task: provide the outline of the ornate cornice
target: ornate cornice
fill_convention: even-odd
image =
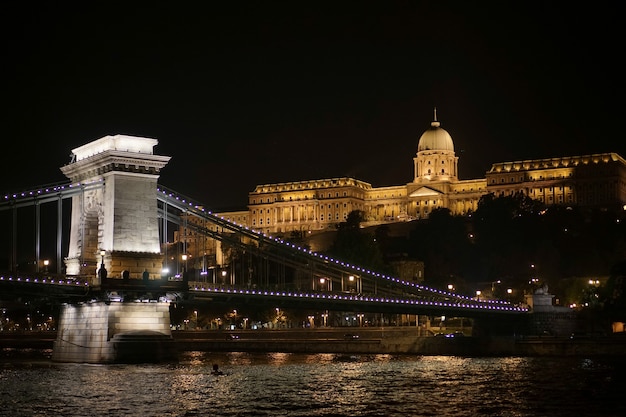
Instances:
[[[73,181],[83,181],[90,178],[98,177],[110,172],[123,172],[158,176],[161,170],[169,161],[172,157],[151,154],[139,153],[132,153],[114,150],[108,150],[103,152],[67,165],[61,168],[62,172]]]

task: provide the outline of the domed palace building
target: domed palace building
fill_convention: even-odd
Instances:
[[[413,158],[414,175],[412,181],[404,185],[377,187],[358,179],[346,177],[259,185],[249,194],[248,210],[218,214],[227,219],[265,233],[313,232],[334,229],[337,223],[344,222],[351,211],[360,210],[365,213],[366,225],[372,225],[426,218],[436,208],[447,208],[455,215],[466,215],[476,210],[480,197],[491,192],[496,196],[506,196],[521,192],[548,205],[574,205],[613,210],[624,210],[626,206],[626,161],[619,154],[611,153],[494,163],[482,179],[462,180],[458,179],[458,162],[452,137],[440,124],[435,111],[434,120],[419,139],[416,154]]]

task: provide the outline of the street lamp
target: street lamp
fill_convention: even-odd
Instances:
[[[48,269],[49,263],[50,261],[46,259],[46,260],[43,261],[44,269],[44,273],[48,274]]]
[[[198,329],[198,311],[196,310],[194,310],[195,318],[195,328]]]
[[[476,293],[476,298],[478,302],[480,299],[480,295],[483,293],[479,290],[477,290]]]
[[[354,286],[354,289],[357,294],[360,294],[362,291],[361,286],[361,280],[359,276],[350,275],[348,278],[351,287]]]
[[[101,263],[100,267],[99,274],[101,280],[106,278],[107,276],[107,272],[105,268],[104,259],[106,252],[105,250],[101,250],[100,252],[101,258]]]
[[[364,315],[360,313],[356,315],[359,319],[359,327],[362,327],[363,321],[363,317]]]

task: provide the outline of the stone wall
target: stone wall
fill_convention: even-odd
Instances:
[[[64,362],[107,363],[116,361],[114,345],[111,341],[115,336],[140,331],[156,332],[171,337],[169,303],[115,303],[107,304],[102,302],[74,305],[65,305],[61,312],[57,334],[57,338],[53,346],[52,361]]]

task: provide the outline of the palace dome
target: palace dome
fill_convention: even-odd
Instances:
[[[435,121],[431,122],[431,127],[423,133],[418,142],[418,152],[430,150],[435,150],[454,151],[454,147],[452,139],[449,133],[444,129],[440,127],[440,123],[435,118]]]

